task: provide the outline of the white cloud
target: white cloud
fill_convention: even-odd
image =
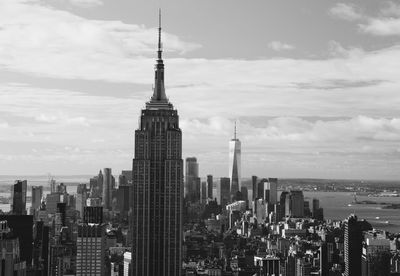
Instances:
[[[113,21],[91,20],[83,18],[68,12],[54,9],[39,2],[25,2],[16,0],[0,2],[0,66],[8,70],[31,73],[37,75],[64,78],[78,78],[98,80],[123,81],[128,80],[133,71],[140,75],[144,64],[150,64],[146,56],[155,56],[156,40],[156,30],[142,25],[127,24],[120,21]],[[169,51],[183,53],[198,48],[198,44],[184,42],[173,34],[163,33],[163,41]]]
[[[276,51],[289,50],[293,50],[295,47],[292,45],[278,41],[273,41],[269,43],[268,42],[268,47],[273,50]]]
[[[355,6],[350,4],[344,3],[337,3],[336,5],[332,7],[329,11],[331,15],[344,20],[351,21],[359,20],[363,18],[363,15],[358,11],[357,10]]]
[[[370,18],[367,23],[358,25],[360,26],[361,31],[374,35],[381,36],[396,36],[400,35],[400,18],[394,18],[390,17],[388,18]]]
[[[74,5],[85,8],[89,8],[103,5],[103,2],[100,0],[67,0],[73,5]]]

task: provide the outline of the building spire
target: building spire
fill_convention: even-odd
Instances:
[[[161,7],[159,10],[159,20],[158,37],[158,60],[162,60],[162,50],[161,33]]]
[[[234,124],[234,140],[238,139],[236,138],[237,136],[237,122],[235,119]]]
[[[150,101],[146,104],[147,108],[158,109],[163,109],[167,108],[168,109],[172,108],[172,106],[169,102],[167,97],[165,93],[164,78],[164,66],[162,56],[162,47],[161,34],[162,30],[161,25],[161,9],[159,9],[159,16],[158,39],[157,62],[155,66],[155,84],[153,88],[153,94]]]

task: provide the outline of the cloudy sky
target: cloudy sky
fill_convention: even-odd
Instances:
[[[228,172],[228,142],[232,137],[234,120],[238,120],[238,135],[242,142],[242,175],[247,176],[384,179],[399,179],[400,173],[400,1],[369,0],[347,1],[317,0],[291,1],[255,0],[251,1],[227,0],[179,0],[157,1],[115,0],[0,0],[0,174],[94,174],[101,168],[110,166],[117,175],[121,169],[130,169],[134,143],[133,134],[137,127],[139,112],[151,95],[157,36],[157,13],[160,6],[163,11],[163,37],[167,95],[179,112],[183,134],[184,157],[197,156],[201,175],[227,176]]]

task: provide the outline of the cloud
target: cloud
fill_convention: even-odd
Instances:
[[[73,79],[77,78],[92,80],[125,81],[133,71],[140,75],[144,64],[151,64],[147,56],[154,57],[156,45],[156,30],[142,25],[129,24],[118,21],[90,20],[73,14],[69,12],[55,9],[38,1],[0,1],[0,67],[11,71],[29,73],[40,76],[55,77]],[[199,47],[198,44],[183,41],[175,35],[163,32],[163,41],[169,51],[183,54]]]
[[[396,36],[400,35],[400,18],[395,18],[389,17],[391,18],[370,18],[367,23],[358,25],[363,32],[370,34],[380,36]]]
[[[329,12],[332,16],[345,20],[350,21],[354,21],[359,20],[363,18],[363,15],[359,12],[355,6],[350,4],[344,3],[337,3],[336,5],[331,8]]]
[[[49,114],[41,113],[37,116],[35,116],[35,120],[39,122],[52,123],[64,124],[71,125],[77,125],[86,126],[86,127],[90,125],[87,118],[82,116],[76,117],[71,117],[61,112],[58,112],[58,114]]]
[[[400,4],[392,2],[387,2],[385,8],[384,6],[381,10],[381,14],[385,16],[394,16],[399,17],[400,15]]]
[[[329,12],[331,15],[344,20],[351,21],[359,21],[358,26],[359,30],[363,33],[379,36],[395,36],[400,35],[400,5],[396,3],[392,2],[387,2],[385,6],[380,9],[379,14],[375,15],[376,16],[365,15],[358,11],[356,6],[351,4],[339,3],[332,7]]]
[[[73,5],[74,5],[85,8],[89,8],[103,5],[103,2],[100,0],[67,0]]]
[[[292,50],[295,48],[294,46],[289,44],[278,41],[273,41],[269,43],[268,42],[268,47],[273,50],[275,51]]]

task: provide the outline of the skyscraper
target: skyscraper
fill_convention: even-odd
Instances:
[[[198,202],[200,199],[200,187],[197,187],[198,183],[196,182],[200,182],[199,177],[199,164],[197,163],[197,159],[194,157],[189,157],[184,161],[186,161],[185,176],[185,196],[189,201],[194,202]]]
[[[269,178],[267,182],[266,180],[263,184],[263,197],[267,203],[268,202],[270,204],[276,204],[277,202],[277,179],[275,178]]]
[[[230,179],[226,177],[222,177],[221,179],[220,177],[220,183],[218,191],[218,194],[220,198],[219,202],[223,209],[225,209],[225,207],[230,201]]]
[[[363,236],[362,232],[368,230],[372,229],[371,225],[365,221],[359,221],[357,217],[353,213],[345,220],[344,225],[345,230],[344,233],[344,255],[345,267],[344,276],[350,276],[361,275],[361,268],[362,244]]]
[[[102,186],[103,190],[102,195],[103,195],[102,199],[103,201],[103,205],[104,209],[111,210],[111,206],[112,194],[111,196],[112,190],[112,181],[113,176],[112,175],[111,168],[104,168],[104,172],[103,187]]]
[[[257,198],[259,197],[258,194],[257,177],[258,176],[252,176],[252,195],[253,195],[252,199],[253,201]]]
[[[26,215],[26,202],[27,186],[27,182],[26,180],[20,181],[22,180],[17,180],[14,185],[11,186],[12,201],[11,206],[11,210],[13,214],[18,215]]]
[[[133,182],[132,193],[132,214],[130,219],[132,239],[132,275],[139,276],[172,276],[181,275],[182,255],[182,219],[183,183],[182,134],[179,125],[179,118],[177,112],[166,96],[164,85],[164,66],[162,57],[161,36],[161,15],[160,18],[158,49],[158,57],[155,69],[155,82],[153,94],[150,101],[146,103],[146,108],[141,111],[139,127],[135,132],[135,156],[133,160],[132,175]]]
[[[207,175],[207,196],[209,199],[213,199],[213,176],[211,175]]]
[[[76,275],[82,276],[87,275],[95,275],[104,276],[106,271],[105,264],[106,241],[105,234],[105,224],[89,224],[83,223],[78,225],[78,232],[76,246],[77,250],[76,263]]]
[[[238,191],[241,191],[241,143],[239,139],[237,139],[236,126],[236,121],[235,124],[234,133],[234,137],[229,143],[229,176],[231,184],[231,188],[230,189],[231,195],[235,196]]]
[[[31,214],[35,214],[35,213],[40,207],[43,194],[43,186],[32,186],[32,191],[31,196],[32,200],[31,209]]]

